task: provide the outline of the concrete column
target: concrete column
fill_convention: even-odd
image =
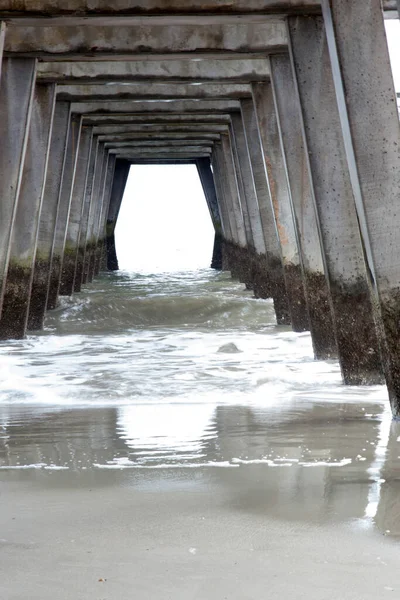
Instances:
[[[117,159],[115,155],[109,155],[109,159],[105,184],[103,210],[101,230],[100,248],[100,261],[98,267],[98,272],[103,271],[107,271],[107,221],[110,209],[111,195]]]
[[[232,200],[231,187],[232,183],[229,179],[226,166],[225,151],[221,142],[214,143],[214,148],[213,167],[217,176],[218,185],[217,188],[217,193],[219,193],[220,207],[224,234],[224,238],[222,244],[222,269],[230,271],[232,277],[239,278],[239,273],[237,267],[237,253],[240,252],[239,247],[238,238],[237,221],[232,206]],[[236,187],[236,194],[238,193]]]
[[[78,250],[79,234],[81,224],[87,177],[89,165],[93,134],[93,126],[86,127],[82,127],[81,132],[75,177],[71,198],[71,203],[63,259],[60,287],[59,291],[60,295],[73,295]]]
[[[241,106],[245,135],[254,178],[265,242],[269,285],[269,297],[273,297],[277,321],[278,324],[291,324],[289,301],[285,283],[282,253],[274,216],[269,188],[264,166],[262,151],[259,138],[257,120],[252,99],[241,100]]]
[[[238,156],[239,168],[241,173],[247,209],[255,252],[259,254],[265,254],[266,250],[258,202],[251,165],[249,158],[242,118],[240,113],[234,113],[231,115],[232,129]]]
[[[274,218],[282,254],[285,281],[293,330],[299,332],[310,329],[310,324],[305,292],[301,255],[296,227],[282,153],[277,122],[270,84],[261,84],[263,87],[256,90],[253,96],[254,107],[257,124],[257,129],[261,146],[265,172],[268,183]]]
[[[93,278],[94,255],[95,249],[95,233],[98,223],[100,208],[100,191],[103,173],[103,165],[105,154],[105,143],[99,143],[97,150],[96,160],[93,180],[92,193],[88,223],[83,277],[83,283],[91,282]]]
[[[380,0],[366,0],[361,8],[354,0],[348,2],[338,1],[333,4],[324,0],[322,5],[335,91],[353,193],[365,256],[369,281],[373,296],[374,317],[377,323],[384,370],[393,414],[400,417],[400,346],[398,342],[400,315],[400,297],[398,249],[400,245],[400,233],[398,211],[400,180],[400,127],[396,99]]]
[[[117,159],[116,161],[111,191],[109,207],[107,216],[106,229],[107,263],[107,269],[110,271],[118,270],[118,262],[115,245],[115,236],[114,234],[120,208],[125,190],[126,184],[130,169],[130,163],[121,159]]]
[[[6,25],[4,21],[0,21],[0,81],[1,79],[2,61],[3,57],[4,45],[6,30]]]
[[[103,255],[105,250],[106,230],[106,219],[108,214],[109,208],[111,189],[112,183],[114,176],[115,165],[116,159],[115,155],[110,154],[109,153],[105,162],[104,184],[103,188],[101,210],[98,229],[96,247],[94,269],[94,275],[99,275]]]
[[[372,384],[382,381],[381,366],[363,249],[364,243],[360,240],[359,219],[356,212],[350,172],[347,163],[322,18],[289,19],[289,30],[293,62],[302,117],[305,140],[326,263],[326,270],[329,280],[340,365],[345,383],[354,384]],[[287,65],[283,64],[280,56],[271,65],[277,77],[279,64],[281,84],[288,76]]]
[[[74,292],[81,292],[81,287],[84,282],[84,269],[86,250],[86,242],[88,231],[89,217],[91,212],[92,202],[92,194],[94,179],[94,175],[98,149],[98,140],[97,136],[93,136],[92,143],[84,195],[84,199],[79,236],[77,262],[74,285]]]
[[[40,216],[45,182],[53,119],[55,100],[55,84],[36,84],[27,147],[21,184],[13,228],[10,241],[9,258],[0,324],[0,339],[20,339],[24,337],[26,332],[33,273]]]
[[[221,141],[214,144],[214,151],[212,157],[212,165],[215,176],[217,196],[219,200],[220,210],[224,239],[229,242],[235,243],[236,233],[236,225],[233,216],[227,207],[227,187],[225,173],[225,166]]]
[[[61,277],[61,273],[65,244],[69,216],[77,162],[79,147],[82,118],[80,115],[72,115],[70,121],[67,146],[62,181],[60,190],[59,207],[53,245],[53,249],[48,296],[47,309],[54,309],[57,305]]]
[[[56,102],[49,154],[47,173],[42,204],[38,236],[30,305],[29,307],[28,330],[42,329],[46,310],[54,239],[59,206],[60,192],[67,146],[70,117],[70,102]]]
[[[33,103],[33,96],[35,87],[36,59],[5,58],[2,63],[2,73],[0,85],[0,138],[1,142],[0,163],[0,305],[0,313],[5,289],[5,283],[8,267],[11,238],[21,183]]]
[[[280,206],[284,206],[283,222],[291,218],[299,252],[299,264],[296,268],[302,276],[315,358],[326,359],[337,355],[336,344],[331,315],[330,298],[324,270],[324,265],[313,199],[311,191],[309,172],[305,156],[299,117],[298,103],[294,93],[294,82],[289,69],[288,77],[272,85],[268,83],[253,84],[253,92],[266,164],[270,172],[270,180],[280,182],[274,186]]]
[[[241,213],[244,227],[244,231],[246,243],[246,247],[248,251],[253,252],[254,250],[254,243],[253,234],[250,221],[245,187],[240,166],[239,156],[237,151],[236,142],[232,126],[230,123],[229,130],[229,138],[231,149],[231,151],[239,195]]]
[[[209,158],[204,157],[196,160],[196,165],[199,177],[210,214],[214,229],[215,234],[214,241],[213,255],[211,264],[211,268],[221,270],[222,266],[222,249],[221,245],[222,241],[222,229],[221,218],[219,209],[216,189],[213,174],[211,167],[211,163]]]
[[[234,219],[236,232],[236,243],[242,247],[246,247],[247,243],[246,234],[241,206],[241,201],[239,187],[235,168],[229,134],[223,133],[221,136],[221,141],[227,187],[229,195],[227,199],[228,203],[228,207],[232,213]]]

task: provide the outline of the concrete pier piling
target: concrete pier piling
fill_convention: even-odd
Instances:
[[[30,122],[28,139],[21,181],[10,241],[8,267],[5,276],[5,280],[2,311],[0,321],[0,339],[18,339],[23,338],[26,332],[36,252],[37,241],[49,152],[55,101],[55,84],[36,84],[34,92],[32,111]]]
[[[0,154],[0,241],[0,311],[3,303],[9,261],[12,236],[21,185],[32,111],[36,74],[36,59],[7,58],[3,59],[0,86],[0,137],[2,141],[2,146]]]
[[[81,115],[72,115],[69,124],[68,139],[66,147],[62,179],[61,181],[59,203],[56,225],[54,233],[47,302],[47,310],[53,309],[57,306],[61,277],[65,243],[73,190],[80,139],[82,120]]]
[[[330,289],[339,358],[345,382],[355,384],[382,382],[381,363],[368,283],[365,259],[352,187],[350,172],[346,159],[343,140],[322,18],[308,19],[289,19],[292,54],[303,121],[305,141],[312,178],[313,188]],[[319,56],[319,69],[309,69],[310,61]],[[277,67],[290,71],[289,65],[277,57]]]
[[[310,329],[309,318],[306,301],[301,256],[296,228],[280,142],[278,126],[274,106],[271,101],[272,95],[270,84],[263,84],[264,89],[259,91],[265,98],[260,98],[258,94],[253,94],[254,108],[264,164],[264,168],[268,184],[272,211],[281,248],[286,288],[288,296],[293,331],[305,331]],[[264,110],[264,114],[259,114]]]
[[[272,298],[278,324],[291,325],[296,332],[310,330],[316,360],[338,356],[345,384],[387,383],[393,414],[400,417],[400,265],[396,255],[400,242],[398,201],[400,184],[400,125],[384,27],[384,15],[393,17],[397,4],[388,0],[326,0],[306,2],[286,0],[239,0],[232,5],[187,0],[184,16],[165,1],[158,12],[141,2],[126,14],[121,4],[106,7],[107,2],[76,0],[74,7],[57,8],[52,0],[38,0],[21,12],[13,0],[3,0],[0,7],[0,296],[0,339],[20,338],[29,330],[42,329],[46,310],[56,308],[59,295],[77,293],[103,269],[118,270],[114,232],[131,164],[195,164],[216,233],[211,267],[228,270],[259,298]]]
[[[117,158],[116,160],[110,198],[109,208],[106,220],[106,239],[107,261],[107,269],[110,271],[118,270],[118,262],[115,245],[115,228],[129,173],[130,165],[128,161],[122,160]]]
[[[60,191],[64,167],[70,120],[70,103],[57,101],[55,106],[45,185],[44,189],[37,241],[28,320],[28,330],[38,330],[43,328],[48,296],[55,231],[59,209]]]
[[[222,270],[222,229],[221,218],[219,209],[214,177],[212,171],[210,158],[203,157],[196,160],[196,165],[199,177],[207,204],[214,229],[214,244],[211,264],[211,268],[218,270]]]
[[[76,170],[71,196],[71,202],[68,221],[63,258],[59,294],[68,296],[73,293],[77,263],[79,237],[84,201],[93,134],[93,126],[82,127],[79,144],[79,149],[77,157]]]
[[[258,131],[257,121],[253,99],[241,100],[241,109],[249,155],[251,163],[258,202],[266,249],[266,260],[270,291],[270,295],[273,299],[278,324],[291,324],[291,312],[290,308],[291,300],[288,295],[285,279],[282,250],[276,225],[269,186],[265,170],[261,146]]]

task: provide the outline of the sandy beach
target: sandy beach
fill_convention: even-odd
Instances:
[[[225,469],[196,469],[137,471],[127,477],[125,473],[103,472],[88,485],[65,473],[40,474],[36,477],[2,477],[0,526],[1,598],[5,600],[115,600],[120,599],[223,600],[302,598],[324,600],[335,598],[354,600],[398,597],[400,588],[397,574],[400,554],[398,545],[381,535],[358,531],[338,525],[328,527],[296,519],[296,497],[292,504],[293,512],[290,519],[273,519],[263,512],[262,500],[243,489],[240,475],[243,467],[229,470],[229,487],[221,485],[219,474]],[[268,475],[268,469],[254,469],[254,482]]]

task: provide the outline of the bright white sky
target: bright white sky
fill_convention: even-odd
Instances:
[[[167,270],[194,269],[201,267],[208,267],[211,261],[213,238],[213,232],[210,218],[195,166],[154,166],[144,165],[132,167],[125,192],[116,230],[116,240],[118,257],[121,269],[150,272]],[[396,91],[400,93],[400,20],[387,20],[385,23]]]

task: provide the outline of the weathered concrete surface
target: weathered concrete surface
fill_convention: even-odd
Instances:
[[[104,143],[98,143],[95,167],[94,171],[92,193],[86,240],[86,246],[82,282],[85,283],[93,281],[95,254],[98,228],[101,205],[101,191],[104,180],[103,176],[104,172],[104,163],[107,157],[107,153],[105,148]]]
[[[291,324],[288,294],[285,283],[282,253],[278,236],[264,164],[258,132],[257,121],[253,101],[250,99],[241,101],[241,108],[245,134],[250,157],[264,235],[270,290],[269,297],[273,297],[276,316],[278,324]]]
[[[242,118],[240,113],[234,113],[231,118],[232,122],[232,133],[238,156],[239,168],[241,172],[244,194],[251,233],[253,243],[255,252],[259,254],[265,254],[266,250],[260,215],[260,213],[253,175],[243,125]]]
[[[393,414],[400,416],[400,348],[398,341],[400,306],[399,265],[397,249],[400,243],[400,230],[398,226],[398,199],[400,184],[400,126],[392,74],[380,4],[379,0],[366,0],[361,11],[357,3],[346,4],[340,0],[333,5],[324,0],[322,4],[330,58],[332,62],[334,85],[347,158],[350,170],[351,182],[367,265],[367,271],[373,294],[374,315],[379,326],[378,331],[385,375]],[[351,27],[355,28],[351,43],[347,38]]]
[[[0,136],[2,146],[0,154],[0,277],[0,312],[4,291],[5,280],[8,267],[11,238],[21,183],[32,109],[35,84],[36,60],[4,59],[2,65],[2,71],[0,85]]]
[[[93,272],[94,276],[98,274],[100,270],[101,259],[103,252],[106,234],[106,218],[108,214],[112,181],[114,173],[116,159],[115,155],[108,154],[105,148],[105,157],[103,163],[102,181],[101,182],[99,200],[99,218],[95,233],[95,242],[94,261]]]
[[[0,78],[1,80],[1,75],[2,63],[4,47],[4,43],[6,31],[6,24],[4,21],[0,21]]]
[[[186,113],[209,114],[213,112],[215,116],[222,115],[227,115],[231,112],[240,110],[240,104],[238,100],[189,99],[187,100],[179,100],[172,103],[157,101],[153,103],[139,101],[129,100],[118,102],[116,101],[111,103],[106,101],[72,103],[72,111],[87,116],[91,114],[106,115],[115,115],[119,113],[127,114],[132,113],[159,113],[179,115]]]
[[[88,233],[89,221],[90,216],[93,210],[92,201],[92,194],[94,179],[94,175],[96,164],[98,149],[98,138],[94,135],[92,142],[84,195],[84,201],[82,209],[82,214],[79,235],[76,269],[74,283],[74,292],[80,292],[82,283],[84,283],[84,267],[86,255],[86,242]]]
[[[71,201],[72,192],[74,183],[79,146],[82,121],[82,116],[72,115],[70,120],[67,145],[62,180],[60,190],[59,207],[54,235],[51,267],[50,272],[49,287],[47,301],[47,310],[53,309],[57,306],[63,259]]]
[[[176,22],[191,24],[199,23],[208,25],[218,21],[229,22],[236,22],[240,19],[250,23],[264,18],[264,13],[271,14],[285,12],[293,10],[320,10],[319,0],[236,0],[235,4],[229,3],[216,4],[215,0],[201,1],[174,0],[166,2],[162,0],[136,0],[134,9],[129,0],[120,0],[116,3],[111,4],[108,0],[97,0],[89,3],[88,0],[70,0],[68,5],[56,5],[50,0],[31,0],[25,10],[21,10],[21,5],[15,5],[15,0],[3,0],[0,15],[8,18],[13,25],[24,25],[31,21],[36,24],[58,22],[73,25],[95,22],[105,25],[122,22],[132,25],[144,25],[147,21],[169,25]]]
[[[222,237],[222,225],[214,178],[211,167],[211,162],[209,158],[201,158],[195,161],[199,177],[207,204],[214,229],[215,235],[211,268],[222,270],[222,251],[221,247]]]
[[[233,241],[233,237],[229,215],[225,199],[226,190],[225,189],[225,181],[223,176],[224,172],[224,166],[221,141],[214,144],[213,152],[211,157],[211,161],[214,177],[215,184],[220,216],[221,216],[221,223],[223,238],[228,241]],[[223,268],[225,271],[225,266],[223,263]]]
[[[107,169],[104,188],[104,193],[102,211],[100,218],[100,222],[97,253],[95,263],[95,274],[98,274],[102,270],[107,270],[107,220],[109,213],[110,203],[116,163],[116,157],[112,155],[108,155]]]
[[[170,83],[178,84],[189,83],[229,83],[244,84],[255,81],[265,81],[269,76],[269,65],[264,55],[258,58],[245,58],[241,55],[234,56],[230,53],[226,56],[227,60],[221,61],[222,55],[217,59],[212,57],[210,53],[202,55],[196,53],[195,57],[203,59],[198,61],[188,60],[181,60],[167,56],[161,57],[157,60],[147,60],[140,54],[135,61],[132,56],[126,61],[81,62],[79,59],[73,62],[41,62],[38,66],[38,78],[47,82],[54,82],[62,84],[85,84],[130,82],[139,85],[152,85]]]
[[[228,25],[223,22],[204,25],[192,25],[178,24],[169,27],[148,24],[146,28],[140,27],[133,28],[124,24],[103,26],[91,25],[75,26],[72,37],[70,28],[58,25],[35,27],[10,27],[5,40],[4,52],[49,59],[53,57],[57,59],[78,60],[84,55],[93,55],[97,60],[113,58],[123,59],[133,55],[143,55],[144,51],[148,55],[190,55],[196,52],[215,52],[248,54],[277,51],[287,45],[287,36],[284,20],[280,18],[271,18],[258,23],[237,22]]]
[[[9,262],[5,282],[2,311],[0,321],[0,339],[20,339],[24,337],[26,332],[38,233],[47,168],[55,102],[55,92],[56,86],[52,84],[37,84],[35,88],[30,126],[21,184],[10,243],[9,254]]]
[[[75,177],[71,198],[71,203],[64,250],[59,294],[68,296],[73,294],[76,269],[80,229],[82,220],[82,216],[89,165],[92,143],[93,127],[84,126],[81,130]]]
[[[265,99],[257,104],[254,99],[254,112],[257,124],[257,131],[260,141],[265,172],[268,183],[274,218],[281,249],[285,281],[293,330],[298,332],[305,331],[310,329],[309,315],[306,300],[301,255],[299,248],[298,237],[293,212],[282,150],[280,142],[278,126],[275,108],[272,99],[272,92],[269,84],[264,84]],[[259,114],[264,110],[263,117]]]
[[[194,98],[198,99],[207,98],[227,100],[248,97],[252,94],[250,85],[226,83],[204,83],[200,85],[172,83],[145,83],[117,83],[113,85],[88,85],[60,86],[58,92],[59,99],[75,102],[88,102],[110,100],[128,100],[132,99],[144,101],[165,100],[174,100]]]
[[[138,127],[142,125],[149,127],[162,124],[170,124],[179,127],[183,124],[186,125],[195,124],[200,126],[205,125],[215,125],[213,126],[229,125],[230,121],[230,115],[218,113],[198,113],[188,111],[182,114],[167,114],[160,112],[152,112],[150,119],[148,115],[141,113],[135,113],[134,111],[130,113],[104,114],[98,113],[94,115],[88,114],[84,116],[84,123],[88,125],[109,126],[132,125]]]
[[[382,382],[382,374],[380,357],[373,317],[364,257],[349,170],[346,158],[324,30],[322,18],[308,19],[289,20],[293,57],[301,108],[316,206],[320,227],[332,302],[339,358],[344,381],[353,384],[368,384]],[[287,76],[287,66],[281,64],[281,79]],[[310,67],[310,62],[318,58],[319,69]]]
[[[127,179],[129,174],[130,166],[129,162],[123,160],[117,159],[115,164],[114,177],[111,191],[109,207],[106,225],[107,270],[113,271],[118,270],[118,262],[115,245],[115,237],[114,232],[121,204],[125,189]]]
[[[52,255],[57,217],[59,209],[60,191],[66,154],[70,117],[70,104],[65,102],[56,102],[45,186],[38,235],[29,313],[28,322],[28,330],[35,330],[42,329],[46,310]]]
[[[238,245],[244,248],[247,244],[246,234],[241,206],[241,201],[240,194],[235,167],[233,159],[232,150],[229,134],[222,134],[221,139],[222,158],[224,170],[223,174],[225,178],[226,190],[225,200],[227,204],[227,209],[230,215],[231,228],[234,241]]]
[[[337,354],[329,298],[328,287],[325,279],[323,261],[313,200],[311,193],[308,167],[305,160],[297,101],[295,97],[293,80],[290,70],[285,77],[280,79],[278,86],[267,84],[255,84],[253,88],[254,98],[266,164],[274,183],[279,209],[283,214],[283,223],[289,222],[289,231],[296,236],[299,263],[289,266],[291,271],[297,273],[297,282],[302,281],[315,358],[320,359],[331,358]]]
[[[177,148],[171,149],[167,147],[163,148],[146,147],[138,148],[131,148],[111,149],[110,153],[115,154],[122,158],[124,157],[127,159],[151,157],[157,158],[180,157],[195,158],[203,156],[210,156],[212,151],[212,146],[186,146],[184,145]]]

